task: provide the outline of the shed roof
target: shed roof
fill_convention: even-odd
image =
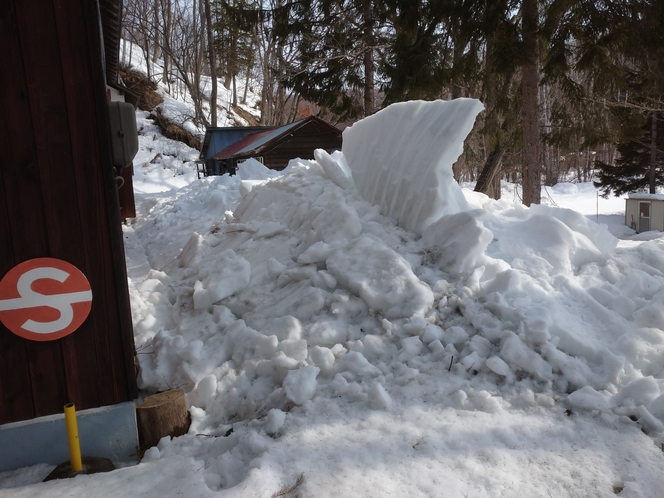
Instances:
[[[209,159],[218,153],[218,152],[227,148],[249,135],[259,132],[272,130],[276,127],[257,126],[252,127],[207,127],[199,158],[201,160],[205,160]]]
[[[265,131],[255,132],[232,144],[228,147],[220,151],[213,156],[214,159],[233,157],[231,156],[240,155],[247,150],[252,150],[256,148],[258,142],[268,135],[273,134],[274,130],[263,130]]]

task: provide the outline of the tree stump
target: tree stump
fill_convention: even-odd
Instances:
[[[136,409],[140,448],[144,450],[156,445],[162,437],[167,436],[176,437],[187,433],[191,422],[191,418],[186,403],[184,392],[181,388],[150,395]]]

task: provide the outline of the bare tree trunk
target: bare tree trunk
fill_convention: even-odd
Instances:
[[[290,123],[295,121],[297,117],[297,113],[300,101],[300,96],[299,94],[295,94],[292,98],[293,103],[292,101],[291,109],[289,115],[288,122]]]
[[[539,82],[538,63],[538,17],[537,0],[522,0],[522,28],[524,47],[525,62],[521,69],[522,77],[522,112],[523,144],[522,159],[523,203],[527,206],[541,203],[541,179],[539,159],[539,140],[538,93]]]
[[[374,113],[374,71],[373,42],[373,27],[372,4],[371,0],[365,0],[366,3],[363,14],[365,43],[367,44],[367,48],[363,58],[363,62],[365,75],[364,88],[364,107],[365,117]]]
[[[241,103],[246,104],[246,102],[248,90],[250,79],[250,70],[251,69],[247,68],[247,71],[243,93],[243,97],[242,98]]]
[[[499,172],[505,150],[498,142],[487,158],[477,181],[474,191],[484,193],[495,199],[500,199],[500,187],[496,193],[495,189],[495,181],[496,177],[500,186],[500,177]]]
[[[209,65],[211,81],[210,110],[211,110],[210,123],[212,127],[217,127],[217,85],[216,56],[214,46],[210,0],[204,0],[205,15],[206,21],[207,40]]]
[[[651,151],[649,177],[649,191],[652,195],[656,193],[656,178],[657,144],[657,116],[656,112],[652,112],[651,135]]]
[[[152,44],[153,42],[152,53],[153,71],[156,77],[156,63],[158,59],[159,53],[159,47],[162,46],[162,41],[161,39],[163,34],[161,30],[156,28],[160,25],[159,6],[159,2],[155,0],[152,7],[153,21],[153,26],[154,30]]]
[[[484,128],[487,149],[491,150],[480,173],[474,191],[483,193],[498,200],[501,194],[500,187],[500,172],[503,157],[506,151],[506,135],[509,130],[510,125],[499,105],[500,96],[510,95],[512,83],[515,75],[515,69],[504,74],[504,81],[500,81],[497,69],[496,34],[491,32],[487,37],[486,44],[485,70],[486,76],[484,84],[486,91],[486,107],[487,111]],[[453,94],[456,98],[461,96],[461,89],[456,85],[453,90]],[[455,43],[455,57],[460,58],[462,53],[458,52]]]
[[[235,108],[237,105],[237,91],[236,76],[235,71],[232,76],[232,104]]]
[[[163,33],[164,45],[167,46],[171,36],[172,16],[172,7],[171,0],[161,0],[162,12],[162,16],[164,20],[164,29]],[[170,56],[167,51],[162,51],[163,65],[162,82],[167,84],[170,91],[170,69],[169,58]]]

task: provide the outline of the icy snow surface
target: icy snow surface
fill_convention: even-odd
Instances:
[[[110,473],[31,485],[51,469],[44,465],[3,476],[0,496],[27,497],[105,496],[269,497],[273,496],[334,497],[491,497],[598,496],[661,497],[664,429],[664,239],[658,234],[637,236],[621,224],[624,201],[600,203],[591,185],[560,184],[542,193],[549,204],[528,209],[514,200],[513,186],[504,185],[503,200],[495,201],[454,184],[451,175],[435,173],[430,165],[443,163],[422,150],[422,163],[412,160],[409,134],[378,145],[368,129],[355,133],[378,158],[402,158],[409,166],[397,174],[373,165],[373,178],[387,190],[422,173],[438,175],[437,192],[452,192],[455,200],[432,207],[431,214],[415,213],[415,221],[429,223],[420,235],[396,225],[396,217],[363,198],[353,182],[361,177],[352,158],[320,152],[314,161],[294,160],[281,176],[250,163],[237,175],[204,179],[167,194],[138,194],[140,217],[124,231],[141,387],[145,394],[174,387],[185,389],[193,420],[189,433],[148,451],[142,463]],[[471,124],[478,107],[467,104],[435,119],[444,130]],[[390,127],[390,109],[369,119],[380,134]],[[402,120],[422,112],[422,103],[398,106]],[[396,190],[394,203],[408,212],[407,193]],[[457,152],[464,137],[460,133],[445,146]],[[554,200],[575,210],[555,207]],[[357,143],[352,154],[362,155]]]

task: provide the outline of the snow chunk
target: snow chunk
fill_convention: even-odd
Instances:
[[[423,315],[433,305],[433,294],[430,288],[415,276],[409,264],[399,255],[380,241],[363,236],[354,240],[327,259],[327,268],[330,274],[336,278],[339,283],[352,291],[366,302],[369,307],[379,311],[387,318],[406,318],[416,314]]]
[[[493,233],[482,224],[487,212],[483,210],[473,210],[459,213],[444,217],[430,225],[424,233],[422,239],[424,248],[429,251],[438,267],[456,277],[466,274],[470,274],[474,269],[487,263],[488,259],[485,253],[486,248],[493,239]]]
[[[271,409],[268,413],[267,420],[265,425],[265,429],[266,433],[270,435],[274,435],[278,433],[283,426],[286,418],[286,413],[278,409]]]
[[[664,420],[664,395],[661,395],[653,401],[650,405],[649,410],[650,413],[661,420]]]
[[[434,324],[430,324],[425,327],[423,335],[422,340],[425,344],[429,344],[435,340],[442,341],[445,335],[445,333],[442,328]]]
[[[254,158],[250,158],[238,163],[238,176],[243,180],[263,180],[280,175],[282,173],[270,169]]]
[[[381,371],[373,365],[359,352],[351,351],[344,355],[340,363],[340,371],[349,371],[361,377],[375,377],[381,375]]]
[[[464,343],[469,340],[469,336],[467,332],[462,327],[458,326],[450,326],[445,332],[442,342],[447,345],[448,344],[460,344]]]
[[[633,406],[648,405],[660,396],[660,390],[657,381],[652,377],[645,377],[633,381],[624,386],[614,398],[615,404],[624,404]]]
[[[316,378],[321,370],[317,367],[311,365],[295,370],[290,370],[286,376],[283,385],[285,393],[288,399],[297,405],[301,405],[313,398],[317,388],[317,383]]]
[[[309,352],[310,359],[316,366],[320,368],[322,375],[327,376],[332,373],[336,359],[333,353],[329,348],[318,346],[314,346]]]
[[[514,375],[508,364],[498,356],[492,356],[486,360],[486,366],[492,371],[497,374],[507,378],[510,381],[514,376]]]
[[[540,204],[535,204],[530,207],[529,215],[540,215],[551,216],[559,220],[572,230],[583,235],[602,253],[610,253],[615,249],[618,243],[618,239],[614,236],[604,227],[591,221],[585,216],[578,212],[573,210],[553,207]]]
[[[423,346],[422,342],[418,336],[414,336],[406,338],[401,341],[402,351],[399,357],[401,361],[407,360],[419,355],[422,350]]]
[[[568,403],[573,407],[586,410],[597,410],[602,411],[608,409],[609,405],[609,400],[607,396],[597,391],[590,386],[584,386],[584,387],[570,394],[567,399]]]
[[[377,410],[390,410],[392,406],[392,400],[388,393],[382,385],[378,383],[373,383],[370,387],[368,393],[368,397],[369,405],[372,409]]]
[[[216,256],[214,268],[210,268],[212,271],[201,281],[197,281],[194,286],[193,300],[195,309],[203,309],[247,287],[249,283],[251,275],[251,264],[241,256],[237,256],[232,249],[228,249]]]
[[[274,319],[261,331],[266,335],[275,335],[279,341],[292,340],[299,340],[302,336],[302,325],[298,319],[289,315]]]
[[[340,187],[343,189],[348,190],[353,188],[354,184],[351,172],[347,165],[343,156],[339,155],[335,158],[322,149],[316,149],[314,152],[314,157],[317,163],[321,166],[327,177]]]
[[[307,341],[303,339],[298,340],[296,339],[288,339],[281,342],[278,347],[279,350],[282,351],[288,356],[298,361],[304,361],[307,357],[308,353],[307,348]]]
[[[192,405],[203,406],[216,394],[217,388],[217,379],[214,374],[210,374],[201,379],[196,386],[190,397]]]
[[[484,107],[477,99],[459,99],[447,102],[440,100],[431,102],[413,101],[393,104],[345,129],[343,133],[343,153],[361,195],[372,204],[381,206],[382,213],[396,220],[399,225],[408,230],[422,234],[426,227],[443,216],[467,210],[469,207],[461,189],[453,178],[452,166],[463,151],[463,141],[471,130],[477,115]],[[417,174],[412,173],[417,164]]]
[[[499,355],[510,365],[534,375],[538,379],[544,381],[552,380],[553,375],[552,368],[550,364],[544,360],[541,356],[531,349],[513,332],[509,332],[506,337]]]
[[[501,411],[501,407],[500,403],[499,398],[493,397],[488,391],[484,390],[480,390],[474,394],[474,403],[477,409],[487,413],[496,413]]]

